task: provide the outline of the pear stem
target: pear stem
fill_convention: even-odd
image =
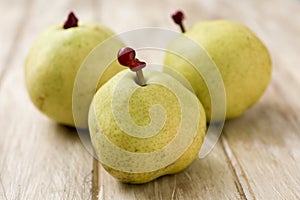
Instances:
[[[136,56],[135,50],[129,47],[123,47],[125,48],[121,48],[118,53],[118,60],[120,64],[124,66],[129,67],[131,71],[136,72],[137,78],[136,83],[141,86],[146,86],[145,81],[142,70],[146,65],[146,63],[134,57]]]
[[[141,86],[145,86],[146,85],[145,82],[144,76],[141,68],[140,70],[136,71],[137,79],[137,83]]]
[[[181,11],[176,11],[173,15],[172,13],[172,18],[175,24],[179,25],[182,33],[186,32],[185,31],[185,29],[183,23],[182,24],[183,19],[185,19],[184,13]]]
[[[182,33],[186,32],[185,31],[185,29],[182,23],[180,24],[179,25]]]
[[[78,27],[78,20],[74,13],[72,12],[70,12],[68,16],[68,18],[65,22],[63,28],[66,29],[73,27]]]

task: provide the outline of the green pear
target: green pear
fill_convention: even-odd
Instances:
[[[239,116],[258,101],[266,89],[270,81],[271,75],[271,63],[270,56],[267,49],[261,40],[247,27],[239,23],[228,20],[218,20],[214,21],[206,21],[198,22],[182,34],[203,48],[215,63],[223,79],[226,96],[226,119],[234,118]],[[168,50],[175,52],[183,52],[180,56],[172,53],[166,53],[164,64],[180,73],[189,81],[193,88],[195,93],[203,105],[205,110],[208,121],[211,117],[211,102],[210,95],[203,77],[209,74],[209,71],[200,75],[198,71],[184,58],[199,57],[199,65],[205,65],[205,62],[202,63],[199,53],[193,47],[189,47],[184,44],[184,40],[176,39],[169,45]]]
[[[74,122],[72,110],[72,94],[75,77],[82,63],[87,56],[95,47],[108,38],[115,34],[105,26],[90,21],[76,22],[77,18],[71,13],[66,23],[73,23],[74,26],[64,27],[61,25],[56,25],[47,29],[40,34],[31,48],[27,56],[25,63],[25,79],[28,92],[33,104],[43,113],[55,121],[65,125],[74,126]],[[99,81],[98,88],[118,72],[125,69],[116,62],[113,62],[104,72],[102,77]],[[122,42],[119,42],[119,48],[123,46]]]
[[[90,107],[89,116],[89,127],[92,143],[99,160],[106,171],[122,182],[136,184],[145,183],[167,174],[173,174],[181,171],[187,167],[197,156],[205,136],[206,124],[204,109],[195,94],[184,87],[179,81],[164,73],[145,69],[144,70],[146,86],[141,86],[136,83],[134,73],[128,70],[121,71],[100,88],[94,97]]]

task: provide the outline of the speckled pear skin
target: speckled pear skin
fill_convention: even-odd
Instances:
[[[217,20],[215,21],[204,21],[197,23],[184,33],[185,36],[193,40],[207,51],[219,70],[223,80],[226,92],[226,119],[234,118],[239,116],[244,113],[247,109],[256,103],[265,91],[271,79],[271,61],[269,53],[267,49],[260,39],[247,27],[239,23],[227,20]],[[210,96],[206,85],[203,79],[191,65],[178,56],[167,53],[165,57],[164,64],[176,70],[183,75],[191,84],[196,94],[202,103],[205,110],[208,121],[211,116]],[[196,52],[191,49],[187,52],[197,57]],[[176,42],[176,40],[168,47],[172,49],[172,45]]]
[[[129,111],[134,122],[141,126],[145,126],[150,123],[149,110],[152,105],[159,104],[163,106],[167,114],[167,119],[161,131],[157,134],[149,138],[138,138],[127,134],[119,128],[115,120],[112,110],[112,103],[113,93],[117,84],[123,76],[128,76],[128,69],[119,73],[111,79],[98,90],[91,104],[89,114],[89,127],[92,143],[99,160],[106,171],[122,182],[136,184],[145,183],[164,175],[177,173],[186,168],[197,156],[205,136],[206,126],[206,122],[204,110],[201,104],[195,95],[184,87],[177,81],[173,78],[167,75],[168,81],[174,81],[179,91],[183,93],[187,99],[191,99],[197,101],[197,106],[192,108],[195,112],[199,112],[200,119],[198,122],[196,132],[190,144],[181,155],[178,159],[171,163],[169,163],[161,168],[153,171],[141,173],[136,173],[134,168],[131,172],[120,170],[118,166],[119,158],[115,159],[113,162],[117,167],[113,168],[106,163],[102,162],[101,157],[109,158],[113,152],[108,152],[104,155],[104,144],[100,136],[102,133],[106,136],[112,144],[126,151],[136,153],[150,153],[163,148],[173,140],[180,123],[181,108],[176,99],[175,95],[167,89],[160,85],[150,84],[144,87],[139,87],[131,97],[129,101],[122,101],[120,107],[129,103]],[[153,165],[160,162],[164,162],[164,159],[160,160],[156,160],[150,163],[144,163],[144,160],[132,159],[128,158],[128,162],[124,162],[129,168],[137,162],[141,163],[146,166]],[[150,73],[145,77],[160,78],[160,73]],[[134,81],[131,77],[127,79],[131,82]],[[118,95],[125,95],[126,91],[123,93]],[[166,79],[163,75],[161,78]]]
[[[63,29],[61,24],[48,28],[40,34],[31,48],[27,56],[25,63],[25,77],[27,89],[30,97],[34,105],[43,113],[55,121],[65,125],[74,126],[74,123],[72,111],[72,91],[76,74],[82,63],[91,50],[115,33],[105,27],[93,22],[79,22],[78,27]],[[115,61],[105,72],[102,79],[100,80],[98,88],[110,78],[118,72],[125,68],[121,66]]]

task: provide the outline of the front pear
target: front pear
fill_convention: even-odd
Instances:
[[[89,113],[89,126],[92,143],[99,160],[105,169],[113,176],[122,182],[138,184],[148,182],[166,174],[174,174],[186,168],[197,156],[205,136],[206,126],[206,120],[204,110],[196,96],[175,79],[165,73],[144,69],[145,82],[146,86],[140,86],[136,82],[134,73],[127,70],[120,72],[99,89],[93,99]]]

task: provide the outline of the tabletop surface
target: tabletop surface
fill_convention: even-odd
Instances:
[[[164,0],[141,1],[137,0],[120,1],[102,0],[63,0],[40,1],[36,0],[0,0],[0,11],[2,18],[0,22],[0,124],[2,128],[0,134],[0,199],[173,199],[300,199],[300,95],[299,91],[300,81],[299,55],[300,49],[300,0],[294,0],[247,0],[243,1],[233,0]],[[71,9],[82,19],[94,20],[106,25],[117,33],[145,27],[159,27],[179,31],[170,19],[170,13],[178,9],[184,10],[187,16],[186,22],[187,27],[200,20],[209,20],[225,18],[240,22],[251,28],[264,42],[270,51],[273,65],[272,80],[267,90],[259,102],[240,117],[226,122],[221,137],[211,153],[203,159],[197,159],[185,170],[175,175],[165,176],[146,184],[140,185],[122,184],[108,174],[103,169],[86,150],[74,130],[57,124],[40,113],[30,101],[24,83],[24,60],[30,47],[39,33],[46,28],[65,20],[66,16]]]

